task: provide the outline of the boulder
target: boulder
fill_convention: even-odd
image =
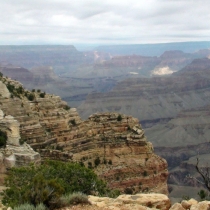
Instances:
[[[190,208],[190,210],[210,210],[210,208],[208,202],[201,202],[197,204],[193,204]]]
[[[176,203],[168,210],[187,210],[184,208],[183,207],[180,203]]]
[[[161,194],[156,194],[152,193],[154,194],[146,194],[126,195],[125,194],[119,196],[115,199],[106,197],[88,196],[88,199],[92,205],[95,205],[102,208],[107,209],[112,209],[116,210],[120,209],[131,210],[151,210],[149,209],[156,210],[154,209],[168,210],[170,207],[170,202],[169,198],[165,195]]]

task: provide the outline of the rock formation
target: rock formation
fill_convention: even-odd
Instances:
[[[134,79],[128,79],[119,83],[113,90],[108,93],[94,93],[88,96],[86,102],[81,105],[78,110],[82,117],[87,117],[89,113],[99,111],[118,111],[130,115],[136,113],[135,116],[140,119],[143,127],[149,140],[153,143],[156,153],[167,160],[171,174],[169,177],[169,182],[171,185],[171,189],[176,190],[176,196],[180,197],[180,192],[187,195],[196,196],[198,188],[189,191],[186,185],[200,187],[197,183],[187,180],[186,177],[189,173],[196,173],[191,169],[195,166],[191,163],[190,171],[184,169],[185,163],[190,158],[199,154],[209,154],[209,147],[210,119],[209,114],[210,94],[210,79],[209,75],[210,67],[210,59],[204,58],[202,59],[196,59],[180,71],[169,77],[142,78]],[[178,184],[181,191],[174,186]],[[194,195],[190,194],[194,191]]]
[[[127,210],[145,210],[154,209],[169,210],[171,203],[169,199],[166,195],[153,193],[151,194],[145,194],[125,195],[121,195],[115,199],[106,197],[103,197],[89,196],[88,199],[92,205],[95,205],[102,208],[107,209],[113,209],[118,210],[122,209]]]
[[[196,199],[183,200],[179,203],[175,203],[171,206],[171,202],[167,196],[160,194],[137,194],[135,195],[121,195],[115,199],[104,197],[89,196],[88,199],[89,200],[91,204],[90,208],[83,207],[83,208],[78,207],[74,206],[73,208],[77,210],[83,209],[84,208],[88,210],[89,209],[100,210],[104,209],[109,210],[159,210],[209,210],[210,208],[210,202],[208,201],[202,201],[198,202]]]
[[[13,115],[15,119],[19,121],[20,127],[21,139],[25,141],[40,153],[43,158],[48,158],[69,161],[74,161],[79,162],[94,170],[98,175],[108,181],[110,187],[127,193],[148,192],[159,192],[167,194],[167,178],[168,174],[166,161],[155,154],[151,143],[147,141],[144,132],[136,118],[116,113],[104,113],[91,115],[88,120],[82,121],[77,113],[76,109],[68,107],[66,103],[57,96],[48,94],[43,95],[38,91],[31,92],[23,89],[21,94],[17,91],[23,86],[14,81],[3,78],[2,80],[6,86],[14,84],[11,94],[18,95],[13,97],[8,98],[4,96],[0,96],[0,107],[6,115]],[[31,94],[34,97],[30,98]]]
[[[20,125],[17,120],[13,119],[15,118],[11,116],[4,116],[4,114],[0,108],[0,131],[5,132],[7,136],[7,139],[5,147],[1,147],[0,150],[0,184],[2,184],[4,175],[6,171],[6,169],[8,169],[15,166],[21,166],[26,165],[30,163],[35,163],[40,164],[41,160],[39,153],[35,152],[29,145],[25,143],[21,145],[20,146],[19,140],[20,142],[20,134],[19,129]]]

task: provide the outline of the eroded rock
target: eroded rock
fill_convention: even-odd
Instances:
[[[121,208],[125,209],[132,210],[138,209],[139,210],[156,209],[167,210],[170,208],[171,204],[169,198],[165,195],[152,193],[154,194],[146,194],[126,195],[121,195],[116,198],[116,199],[105,197],[88,196],[88,199],[92,205],[96,205],[100,207],[111,209],[113,207],[121,209]]]
[[[31,92],[23,89],[23,93],[16,97],[6,99],[0,96],[1,101],[0,108],[5,112],[6,116],[11,115],[20,123],[20,129],[21,139],[26,141],[33,148],[41,154],[42,158],[48,158],[58,160],[79,162],[87,167],[92,168],[99,176],[107,181],[110,188],[118,189],[123,193],[135,194],[141,192],[155,192],[167,194],[167,180],[168,174],[166,161],[154,153],[152,144],[148,142],[140,125],[138,119],[114,112],[98,113],[91,115],[87,120],[83,121],[79,116],[76,109],[68,107],[67,103],[61,100],[59,96],[45,94],[44,97],[40,97],[40,92],[36,91]],[[21,84],[13,83],[17,89],[21,87]],[[29,95],[33,95],[33,101],[27,100]],[[12,165],[13,156],[7,156]],[[13,85],[12,81],[5,81],[5,83],[9,82]]]
[[[0,111],[1,116],[0,121],[0,130],[6,132],[7,136],[6,147],[2,146],[0,149],[0,179],[0,184],[2,184],[4,179],[3,178],[6,171],[8,169],[15,166],[21,166],[26,165],[30,163],[36,163],[40,164],[41,160],[39,153],[35,152],[29,145],[25,143],[21,145],[19,144],[20,136],[19,129],[20,125],[17,120],[16,120],[11,116],[5,116],[5,118],[1,109]]]

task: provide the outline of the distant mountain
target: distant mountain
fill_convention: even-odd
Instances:
[[[83,63],[88,62],[89,58],[85,58],[87,57],[81,52],[77,51],[75,47],[71,45],[62,45],[64,46],[58,45],[43,45],[15,46],[2,46],[1,44],[0,49],[0,62],[12,62],[13,65],[17,66],[21,66],[29,69],[34,67],[41,66],[51,66],[54,68],[55,72],[60,73],[74,69],[77,65],[81,65]]]
[[[187,65],[191,63],[194,59],[199,58],[206,58],[210,56],[210,50],[206,49],[207,50],[201,50],[194,53],[186,53],[180,50],[176,50],[166,51],[158,57],[156,56],[129,55],[110,56],[110,59],[99,59],[96,63],[86,65],[82,65],[75,70],[76,71],[70,72],[77,78],[93,78],[106,77],[118,80],[122,80],[127,78],[148,77],[157,75],[159,76],[168,74],[172,74],[172,73],[180,70]],[[102,58],[103,54],[98,52],[101,58]],[[65,73],[66,76],[71,74]]]
[[[205,49],[210,48],[210,41],[206,41],[202,42],[182,42],[168,43],[148,44],[140,44],[120,45],[108,45],[100,46],[94,49],[96,50],[104,52],[108,52],[114,55],[132,55],[132,54],[148,56],[159,56],[166,51],[176,50],[180,50],[187,53],[188,52],[195,52],[201,49]]]
[[[85,118],[92,113],[102,111],[116,111],[128,114],[129,115],[135,115],[147,124],[150,120],[156,122],[165,119],[176,117],[179,112],[185,109],[189,109],[204,106],[210,104],[210,98],[205,96],[210,90],[210,59],[197,59],[177,73],[167,77],[137,78],[130,78],[118,83],[112,90],[106,93],[95,93],[89,94],[85,102],[78,107],[81,116]],[[194,68],[198,70],[192,74],[190,74],[184,70],[189,68],[193,69]],[[203,63],[202,68],[194,67],[193,63]],[[142,122],[143,126],[144,122]]]
[[[70,104],[76,107],[86,100],[87,95],[96,92],[107,92],[111,90],[120,82],[128,78],[134,78],[167,75],[180,70],[187,65],[191,63],[193,59],[198,58],[210,57],[210,50],[200,50],[193,53],[188,53],[178,50],[165,51],[161,56],[124,55],[114,56],[109,52],[92,51],[86,52],[79,52],[75,47],[70,45],[66,46],[47,45],[45,46],[0,46],[0,66],[4,75],[20,81],[29,89],[41,89],[46,92],[58,94],[59,95]]]

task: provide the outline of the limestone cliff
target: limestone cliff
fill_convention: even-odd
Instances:
[[[6,115],[12,114],[20,124],[20,131],[22,140],[24,140],[40,153],[43,158],[59,159],[59,160],[80,162],[90,168],[93,168],[98,175],[108,181],[109,186],[115,189],[119,189],[123,192],[129,193],[144,192],[159,192],[167,194],[167,185],[166,183],[168,174],[166,161],[158,156],[154,154],[153,147],[147,140],[137,118],[116,113],[107,113],[93,114],[86,121],[82,121],[74,108],[69,108],[66,103],[60,99],[60,97],[48,94],[41,95],[39,91],[30,92],[24,89],[19,93],[22,86],[18,83],[3,77],[1,86],[15,85],[11,92],[14,96],[7,97],[4,95],[0,95],[0,107]]]

